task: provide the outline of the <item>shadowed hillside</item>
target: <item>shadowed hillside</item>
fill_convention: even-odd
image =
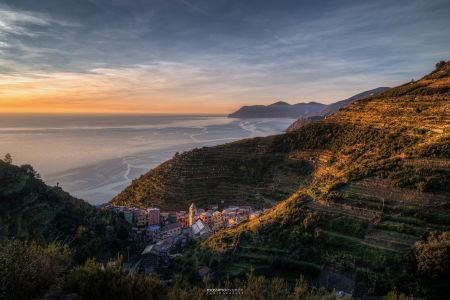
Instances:
[[[89,257],[107,258],[123,248],[127,242],[128,234],[128,227],[124,221],[109,213],[102,211],[79,199],[73,197],[58,187],[47,186],[42,180],[38,179],[36,173],[30,165],[16,166],[0,160],[0,242],[10,239],[33,240],[41,244],[45,244],[55,242],[68,245],[73,250],[75,259],[82,261]]]

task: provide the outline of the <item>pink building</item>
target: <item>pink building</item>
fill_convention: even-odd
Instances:
[[[160,222],[160,210],[157,208],[148,208],[147,211],[148,225],[158,225]]]

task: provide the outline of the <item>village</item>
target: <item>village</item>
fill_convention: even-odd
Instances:
[[[132,226],[130,234],[131,238],[138,244],[142,245],[143,251],[129,264],[129,272],[143,271],[146,275],[168,266],[172,259],[181,255],[186,248],[190,239],[197,240],[203,240],[215,232],[224,228],[235,226],[247,220],[251,220],[256,218],[263,212],[259,210],[255,210],[250,206],[232,206],[219,210],[217,206],[210,206],[207,210],[197,207],[193,202],[187,211],[178,211],[162,212],[158,207],[150,207],[146,209],[132,207],[108,205],[104,208],[119,214],[123,214],[124,219]],[[209,270],[203,270],[204,273]]]

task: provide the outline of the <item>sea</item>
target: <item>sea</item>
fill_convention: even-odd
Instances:
[[[246,138],[267,136],[282,133],[295,120],[291,119],[235,119],[224,116],[150,115],[89,115],[0,114],[0,157],[9,152],[12,156],[14,164],[31,164],[48,185],[58,185],[75,196],[97,206],[109,201],[136,178],[169,159],[177,152],[181,153],[191,149],[222,144]]]

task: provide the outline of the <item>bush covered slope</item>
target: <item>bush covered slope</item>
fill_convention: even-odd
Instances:
[[[105,258],[122,248],[127,241],[128,231],[124,221],[109,213],[100,210],[79,199],[74,198],[58,187],[49,187],[41,180],[36,178],[36,174],[32,167],[28,165],[19,167],[0,160],[0,241],[10,239],[33,240],[43,244],[54,242],[67,244],[73,249],[75,258],[81,260],[88,257],[96,257]]]

